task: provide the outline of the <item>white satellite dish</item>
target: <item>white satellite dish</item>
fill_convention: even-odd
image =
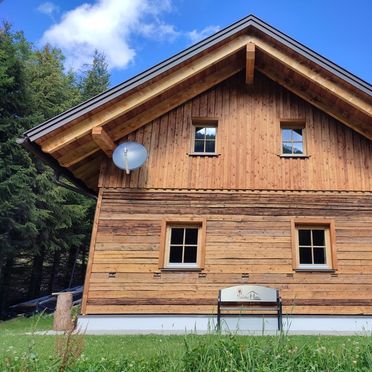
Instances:
[[[129,174],[131,170],[134,170],[142,166],[146,160],[148,155],[146,148],[142,145],[138,143],[134,142],[126,142],[117,146],[114,151],[112,157],[114,164],[119,168],[126,171],[127,174]]]

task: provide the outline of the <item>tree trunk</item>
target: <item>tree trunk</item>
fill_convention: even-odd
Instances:
[[[0,299],[1,297],[1,292],[3,280],[3,269],[6,258],[6,257],[5,253],[0,251]],[[0,308],[1,306],[1,301],[0,303]]]
[[[48,288],[48,293],[52,293],[54,290],[54,286],[55,282],[56,274],[58,270],[60,256],[60,252],[59,250],[55,250],[53,257],[53,262],[49,279]]]
[[[30,298],[36,298],[40,296],[40,291],[42,279],[43,271],[43,265],[45,257],[45,248],[42,248],[39,252],[39,253],[34,256],[33,261],[32,269],[28,294],[29,299]]]
[[[84,284],[85,277],[86,273],[87,262],[86,251],[87,253],[87,248],[86,244],[82,244],[84,245],[81,248],[82,255],[81,262],[82,262],[81,265],[80,276],[81,274],[81,283]]]
[[[65,271],[64,284],[64,288],[68,288],[70,281],[75,259],[76,259],[77,247],[72,247],[70,249],[66,265]]]
[[[0,278],[0,319],[5,317],[7,313],[9,304],[10,293],[11,289],[10,286],[12,282],[11,278],[12,276],[12,270],[14,262],[14,255],[9,255],[5,261],[5,266],[3,263],[2,275]]]
[[[70,330],[73,326],[71,313],[73,298],[71,291],[57,294],[57,300],[56,309],[54,315],[53,330],[58,331],[66,331]]]

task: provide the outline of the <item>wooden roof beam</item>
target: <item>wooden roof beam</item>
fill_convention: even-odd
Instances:
[[[323,76],[318,72],[305,65],[266,42],[254,36],[252,36],[249,41],[256,45],[256,49],[268,54],[268,55],[281,63],[286,67],[287,67],[309,80],[309,81],[318,85],[325,89],[336,97],[351,105],[356,109],[372,117],[372,104],[360,98],[345,88],[338,85],[337,83],[330,80]]]
[[[342,114],[333,109],[329,103],[325,103],[314,97],[307,91],[303,91],[299,89],[294,81],[286,76],[285,80],[284,77],[271,69],[257,65],[256,67],[258,71],[259,71],[271,79],[311,104],[318,108],[322,111],[328,114],[348,127],[354,130],[370,140],[372,140],[372,135],[371,131],[367,131],[361,128],[361,123],[357,123],[357,125],[351,125],[351,122],[355,123],[355,120],[346,117]]]
[[[105,130],[101,127],[96,127],[92,129],[91,133],[93,141],[97,144],[100,149],[107,155],[107,157],[111,158],[113,152],[116,146],[114,142]]]
[[[255,44],[250,42],[249,42],[246,47],[246,84],[248,85],[252,85],[254,80],[254,76],[255,58]]]
[[[187,80],[241,50],[246,46],[248,39],[248,35],[244,35],[235,39],[213,51],[202,56],[196,60],[181,67],[164,78],[153,83],[149,82],[147,86],[144,87],[137,92],[113,104],[107,109],[97,113],[93,116],[85,119],[69,128],[67,128],[57,136],[53,136],[41,143],[42,150],[47,153],[52,153],[71,143],[89,133],[95,127],[102,126],[121,116],[139,106],[162,94],[182,82]]]

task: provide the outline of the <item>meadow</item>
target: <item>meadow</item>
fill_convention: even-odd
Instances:
[[[193,372],[204,371],[360,371],[372,371],[372,339],[370,335],[360,336],[290,336],[283,334],[276,336],[240,336],[235,334],[223,335],[216,334],[198,335],[194,334],[182,335],[102,335],[98,336],[79,334],[68,334],[56,336],[42,334],[52,328],[52,317],[46,316],[27,318],[20,318],[0,323],[0,371],[159,371],[178,371]]]

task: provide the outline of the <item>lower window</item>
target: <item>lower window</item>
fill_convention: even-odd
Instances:
[[[169,227],[169,254],[168,265],[176,265],[180,264],[185,265],[197,265],[198,235],[199,237],[199,227]]]
[[[202,268],[204,239],[204,226],[203,222],[197,223],[166,222],[164,228],[164,246],[160,265],[164,268],[175,269],[195,269]]]
[[[332,238],[334,234],[334,230],[333,223],[322,224],[300,223],[294,223],[293,230],[294,238],[293,236],[294,246],[293,248],[295,257],[294,268],[297,269],[320,270],[325,269],[334,269],[335,264],[334,249],[334,243]]]

